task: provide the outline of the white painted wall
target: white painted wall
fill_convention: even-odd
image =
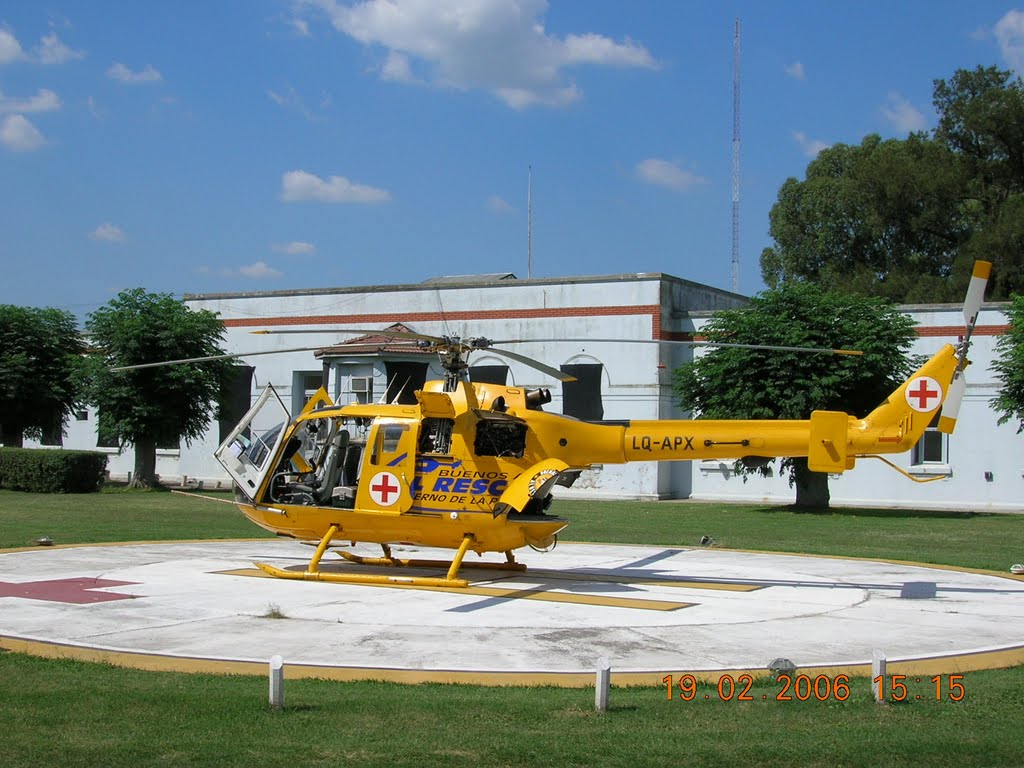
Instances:
[[[673,368],[692,358],[692,349],[683,345],[602,343],[594,339],[652,339],[656,323],[662,331],[693,332],[706,323],[707,311],[742,304],[742,297],[665,275],[646,274],[583,278],[526,280],[470,285],[428,286],[420,285],[186,297],[190,306],[217,311],[231,325],[226,331],[226,350],[260,352],[305,346],[326,347],[350,337],[323,331],[306,335],[253,335],[249,332],[266,327],[383,328],[399,320],[418,332],[504,339],[584,339],[588,341],[537,341],[509,347],[553,366],[576,362],[600,362],[606,367],[602,395],[606,420],[683,418],[671,388]],[[1015,435],[1014,425],[999,426],[988,403],[997,391],[991,369],[996,336],[975,336],[969,382],[956,434],[949,439],[949,467],[919,467],[920,474],[940,472],[942,479],[926,485],[915,484],[876,461],[861,461],[854,470],[830,482],[833,502],[843,504],[972,509],[1019,509],[1024,506],[1024,437]],[[563,498],[682,498],[790,502],[795,497],[785,478],[736,477],[727,465],[712,461],[607,465],[584,473],[573,488],[557,490]],[[227,484],[227,476],[212,457],[219,441],[216,423],[203,438],[177,451],[160,451],[157,470],[165,481],[200,480],[207,484]],[[253,400],[268,382],[273,384],[286,404],[291,404],[294,372],[321,370],[321,362],[310,350],[245,358],[255,368]],[[561,385],[538,371],[482,351],[471,360],[478,364],[502,362],[510,366],[509,382],[519,387],[549,387],[554,398],[547,410],[562,412]],[[923,329],[959,328],[963,322],[959,306],[908,307]],[[65,447],[95,449],[95,412],[84,422],[72,421],[64,441]],[[122,456],[110,449],[110,472],[116,478],[125,477],[134,463],[130,448]],[[954,335],[920,337],[914,353],[929,355],[946,342],[956,343]],[[1005,326],[1007,319],[998,306],[985,306],[979,326]],[[359,359],[375,370],[374,391],[378,399],[387,387],[381,360]],[[348,381],[330,380],[328,392],[347,391]],[[908,453],[894,458],[900,466],[913,471]],[[441,378],[441,369],[434,360],[429,378]],[[296,325],[266,325],[276,317]]]

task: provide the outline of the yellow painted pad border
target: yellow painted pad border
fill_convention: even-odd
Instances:
[[[285,663],[285,676],[289,679],[321,679],[341,682],[377,681],[407,684],[438,683],[490,686],[549,686],[569,688],[582,688],[594,686],[595,672],[545,672],[454,670],[433,670],[291,664]],[[269,662],[244,661],[173,656],[139,652],[120,652],[0,635],[0,649],[48,659],[67,659],[104,664],[146,671],[228,675],[267,675]],[[1024,664],[1024,645],[1010,648],[899,661],[889,659],[886,674],[904,674],[908,676],[928,676],[1004,668]],[[612,684],[623,687],[662,686],[664,675],[692,674],[699,682],[715,683],[726,674],[736,679],[740,674],[749,674],[756,679],[770,676],[766,668],[747,668],[708,670],[672,669],[648,671],[612,671]],[[849,665],[828,665],[798,668],[798,674],[861,677],[871,676],[871,663]]]

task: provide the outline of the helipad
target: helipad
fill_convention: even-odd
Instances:
[[[146,668],[262,673],[270,656],[283,655],[290,674],[349,679],[441,680],[490,683],[588,684],[600,657],[609,659],[616,684],[658,683],[665,674],[763,671],[775,658],[787,658],[803,671],[866,673],[875,648],[885,652],[892,671],[935,674],[1024,663],[1024,582],[1011,576],[874,561],[698,549],[562,543],[553,553],[516,553],[530,568],[523,573],[468,569],[469,589],[333,584],[265,578],[251,566],[255,560],[302,570],[312,550],[292,541],[251,540],[87,546],[0,552],[0,646],[39,654],[97,659]],[[396,555],[436,559],[450,553],[396,546]],[[370,567],[327,558],[323,568],[365,570]]]

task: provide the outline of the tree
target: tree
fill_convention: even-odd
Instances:
[[[39,438],[46,432],[63,430],[69,414],[78,404],[81,388],[81,358],[84,348],[74,316],[66,311],[50,308],[45,309],[0,305],[0,426],[0,438],[5,446],[21,447],[25,436]]]
[[[717,312],[700,331],[711,341],[788,346],[806,346],[827,349],[859,349],[865,353],[861,357],[718,347],[675,371],[675,388],[683,407],[697,412],[702,419],[808,419],[813,410],[837,410],[863,417],[899,386],[913,368],[906,355],[914,338],[914,321],[884,300],[825,291],[810,283],[796,282],[756,295],[748,307]],[[809,471],[806,457],[783,459],[782,469],[790,471],[790,482],[796,486],[796,507],[828,507],[828,475]],[[740,471],[757,471],[741,464]]]
[[[791,177],[783,185],[770,215],[770,231],[775,244],[761,253],[762,277],[772,287],[791,280],[820,281],[826,288],[906,302],[957,301],[963,294],[976,258],[994,263],[988,294],[998,300],[1024,289],[1024,84],[1010,72],[981,68],[957,71],[949,81],[935,80],[932,99],[940,119],[933,134],[916,133],[903,140],[866,136],[858,147],[838,144],[823,151],[809,164],[803,181]]]
[[[1000,414],[999,424],[1015,419],[1018,421],[1018,433],[1024,432],[1024,295],[1016,295],[1013,299],[1009,312],[1011,323],[1009,331],[997,339],[997,357],[993,365],[1001,385],[999,393],[991,403]]]
[[[216,313],[206,310],[192,311],[182,302],[167,294],[150,294],[141,289],[131,289],[121,293],[107,305],[90,314],[85,324],[92,342],[102,352],[92,360],[90,400],[97,406],[100,435],[135,447],[135,462],[132,483],[133,487],[150,487],[156,484],[156,448],[161,445],[189,443],[203,434],[220,403],[222,388],[233,366],[226,360],[114,372],[109,368],[222,354],[223,327]]]
[[[967,244],[966,251],[970,261],[982,259],[994,262],[989,294],[992,299],[1004,299],[1024,289],[1024,107],[1024,83],[1010,72],[993,67],[972,70],[958,70],[949,81],[939,80],[934,82],[933,103],[941,118],[933,135],[961,157],[969,180],[966,200],[981,212],[981,225]]]
[[[770,213],[770,233],[776,245],[761,252],[762,277],[771,288],[791,280],[811,280],[830,290],[885,297],[897,301],[950,301],[961,294],[971,273],[957,262],[971,260],[960,252],[977,226],[972,207],[963,205],[966,181],[959,157],[944,145],[917,133],[904,140],[882,140],[878,135],[867,135],[859,146],[839,144],[822,151],[807,167],[805,181],[786,180]],[[959,286],[948,278],[955,273],[962,276]]]

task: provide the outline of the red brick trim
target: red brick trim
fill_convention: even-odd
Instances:
[[[958,337],[963,335],[964,331],[964,326],[941,326],[919,327],[916,330],[919,337]],[[976,325],[973,334],[975,336],[998,336],[1007,333],[1010,327],[1007,323],[1006,325]]]
[[[438,312],[378,313],[343,315],[320,315],[236,318],[223,320],[224,327],[268,327],[339,324],[354,325],[369,323],[441,322],[447,320],[485,320],[646,315],[651,318],[652,328],[651,339],[667,341],[701,341],[707,338],[687,331],[661,330],[661,308],[657,305],[625,305],[542,308],[516,308]],[[925,326],[916,328],[918,337],[960,337],[964,326]],[[978,325],[974,331],[974,336],[999,336],[1009,331],[1009,325]]]
[[[642,315],[650,315],[655,332],[660,328],[660,307],[656,305],[625,305],[619,306],[536,308],[515,308],[438,312],[384,313],[365,314],[238,318],[223,320],[225,327],[249,327],[319,325],[333,324],[356,325],[364,323],[442,322],[446,320],[485,320]]]
[[[962,337],[964,332],[964,326],[927,326],[915,328],[917,336],[921,338],[949,337],[956,338]],[[661,339],[668,341],[706,341],[707,337],[703,335],[685,331],[667,331],[662,333]],[[1009,329],[1009,325],[980,325],[975,327],[973,336],[997,336],[1005,334]]]

